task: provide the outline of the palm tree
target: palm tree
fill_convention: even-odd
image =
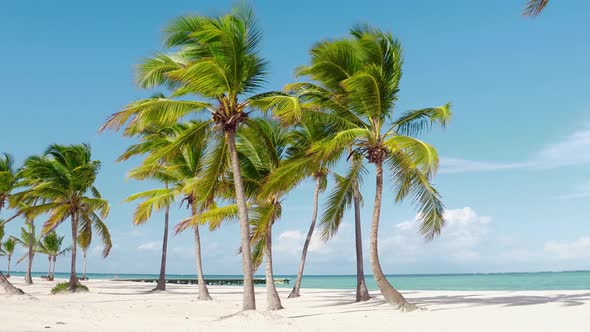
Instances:
[[[451,117],[450,105],[407,112],[400,117],[394,119],[394,108],[399,89],[399,81],[401,77],[402,57],[401,44],[389,34],[367,26],[360,26],[351,29],[351,37],[335,41],[328,41],[316,44],[311,52],[311,65],[300,69],[299,73],[330,88],[327,97],[330,104],[338,105],[331,110],[340,120],[335,134],[314,144],[310,152],[319,160],[329,159],[348,151],[359,156],[375,166],[376,174],[376,190],[370,240],[371,265],[376,282],[386,300],[400,310],[411,310],[415,308],[387,280],[380,265],[377,245],[383,186],[383,165],[387,166],[393,176],[396,202],[411,196],[419,211],[419,217],[422,222],[421,233],[429,240],[439,233],[444,224],[444,208],[439,194],[430,182],[438,167],[438,154],[432,146],[409,135],[418,134],[435,123],[445,126]],[[316,91],[325,90],[318,86]],[[331,94],[340,90],[341,94]]]
[[[25,177],[40,179],[18,195],[23,200],[34,198],[39,199],[42,203],[23,209],[24,215],[30,219],[44,213],[51,214],[43,227],[43,234],[51,232],[65,220],[69,218],[71,222],[71,236],[72,240],[71,253],[71,267],[69,285],[69,291],[75,292],[79,283],[76,273],[77,238],[79,234],[86,234],[92,232],[92,228],[96,231],[104,244],[103,257],[107,256],[112,246],[110,234],[102,219],[107,217],[109,210],[109,203],[102,198],[94,183],[100,167],[100,162],[91,159],[91,151],[88,145],[84,144],[80,145],[51,145],[42,157],[35,156],[27,159],[23,171]]]
[[[360,193],[360,186],[362,185],[363,177],[367,173],[367,169],[363,164],[361,155],[355,154],[350,157],[351,161],[350,166],[346,174],[342,176],[335,174],[336,186],[330,194],[328,202],[320,224],[322,227],[322,239],[327,240],[334,236],[340,227],[345,211],[350,208],[352,203],[354,208],[355,230],[355,242],[357,273],[356,302],[365,301],[370,299],[364,275],[364,266],[362,248],[361,222],[360,211],[363,199]]]
[[[10,237],[9,239],[5,241],[2,245],[2,253],[0,253],[4,256],[7,256],[7,272],[6,277],[8,278],[10,277],[11,265],[11,259],[15,249],[16,243],[17,243],[13,237]]]
[[[151,216],[152,210],[166,209],[162,262],[158,289],[165,290],[165,251],[168,234],[168,216],[169,206],[177,196],[182,196],[182,200],[191,211],[191,215],[195,215],[201,207],[197,198],[199,187],[194,181],[202,175],[206,160],[205,157],[209,134],[206,126],[203,126],[201,122],[190,122],[186,124],[152,130],[147,134],[142,143],[144,147],[131,147],[123,157],[127,157],[133,154],[144,153],[151,153],[144,161],[142,165],[130,172],[129,176],[136,179],[155,178],[165,183],[165,188],[147,191],[133,195],[126,200],[130,201],[144,199],[137,207],[134,217],[135,224],[144,223]],[[211,300],[204,278],[202,265],[201,244],[199,229],[199,224],[193,225],[195,244],[195,251],[197,275],[199,288],[199,300]],[[167,187],[171,184],[172,188]]]
[[[10,195],[13,190],[17,180],[17,173],[14,167],[14,159],[4,152],[3,157],[0,157],[0,211],[1,213]],[[0,284],[6,293],[12,295],[21,295],[25,293],[22,290],[13,286],[0,271]],[[4,234],[4,225],[6,221],[0,221],[0,245]]]
[[[527,0],[527,3],[525,8],[523,12],[523,15],[528,16],[537,16],[541,14],[546,6],[548,5],[549,1],[550,0]]]
[[[14,238],[15,241],[27,249],[27,252],[17,261],[17,265],[22,261],[28,257],[28,261],[27,270],[25,276],[25,284],[32,284],[32,265],[34,257],[34,254],[37,248],[39,240],[37,238],[35,232],[35,228],[34,224],[32,220],[27,220],[25,226],[26,227],[21,227],[21,238]]]
[[[86,274],[87,262],[87,252],[91,244],[92,238],[92,234],[89,232],[85,233],[80,233],[77,238],[77,243],[81,250],[82,250],[83,256],[83,265],[82,280],[87,280]]]
[[[48,268],[48,280],[54,280],[55,274],[55,266],[57,257],[65,254],[71,250],[71,248],[62,249],[62,245],[64,238],[63,236],[58,236],[55,231],[51,231],[44,236],[40,242],[37,251],[48,256],[49,267]]]
[[[253,263],[256,268],[265,260],[265,269],[267,301],[268,310],[278,310],[283,308],[274,283],[272,263],[272,225],[281,218],[281,206],[282,196],[287,192],[266,190],[271,193],[266,197],[259,196],[263,192],[264,179],[280,166],[287,156],[287,149],[289,142],[288,132],[275,121],[259,118],[246,120],[247,126],[241,128],[237,133],[237,148],[243,174],[245,193],[249,203],[250,239],[253,250]],[[177,233],[195,224],[209,223],[211,228],[216,228],[223,222],[239,218],[239,212],[237,204],[230,204],[220,207],[212,205],[205,211],[181,222],[177,227]],[[233,200],[235,193],[230,189],[234,186],[226,182],[219,185],[217,191],[217,198],[224,200]],[[236,180],[232,173],[225,177],[230,182]]]
[[[230,13],[219,17],[198,16],[187,16],[176,19],[166,30],[165,44],[171,51],[167,54],[160,53],[146,60],[139,66],[138,83],[142,88],[164,87],[172,90],[171,98],[151,98],[130,104],[122,111],[111,116],[101,129],[119,129],[126,125],[125,134],[132,135],[156,123],[173,124],[190,115],[207,114],[211,119],[202,125],[221,131],[222,135],[217,135],[224,143],[229,154],[234,179],[235,197],[239,212],[239,216],[244,280],[244,293],[243,310],[252,310],[256,308],[255,303],[249,231],[249,220],[243,181],[236,146],[236,130],[248,118],[253,107],[268,109],[272,104],[277,106],[274,111],[277,116],[292,119],[294,112],[284,112],[284,106],[292,104],[293,98],[283,95],[266,93],[256,95],[252,94],[263,85],[266,74],[266,61],[257,54],[262,34],[257,27],[252,9],[237,8]],[[181,100],[176,98],[190,95],[199,96],[196,100]],[[208,200],[208,195],[197,199]]]
[[[265,179],[265,185],[260,196],[268,198],[274,194],[281,192],[286,192],[290,190],[306,178],[312,178],[315,184],[311,222],[303,247],[296,280],[293,289],[288,298],[300,297],[300,290],[308,249],[314,232],[318,214],[319,197],[320,193],[324,191],[327,185],[328,164],[323,161],[318,161],[308,156],[307,152],[313,143],[327,136],[330,131],[322,121],[310,116],[313,110],[309,109],[304,115],[303,119],[289,135],[290,142],[290,146],[287,151],[288,159],[286,160]]]

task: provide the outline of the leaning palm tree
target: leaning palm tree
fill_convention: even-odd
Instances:
[[[415,306],[408,303],[386,278],[379,261],[378,248],[378,231],[382,200],[384,165],[390,170],[394,185],[396,202],[411,196],[418,209],[421,222],[421,233],[430,240],[440,232],[444,224],[444,207],[439,194],[430,182],[438,168],[438,156],[434,147],[411,136],[419,133],[434,123],[446,125],[451,115],[449,105],[412,111],[395,118],[394,108],[398,95],[402,63],[402,45],[389,34],[367,26],[352,28],[350,37],[340,40],[317,43],[312,50],[311,65],[301,69],[300,73],[328,86],[342,86],[342,95],[329,96],[333,101],[346,100],[344,108],[335,108],[332,113],[341,118],[341,124],[335,134],[314,144],[309,152],[321,161],[351,151],[376,167],[376,189],[370,240],[371,265],[376,283],[386,300],[400,310],[413,310]]]
[[[43,227],[43,233],[48,234],[64,221],[70,218],[72,243],[71,250],[71,267],[69,285],[69,291],[75,292],[79,283],[76,273],[76,266],[77,240],[79,234],[85,234],[94,230],[100,237],[104,245],[103,256],[107,256],[112,246],[110,234],[103,220],[109,214],[109,203],[102,198],[94,183],[100,167],[100,162],[91,159],[91,151],[89,145],[84,144],[80,145],[51,145],[41,157],[36,156],[28,158],[25,162],[24,176],[31,178],[38,177],[39,181],[17,195],[24,200],[32,198],[38,198],[42,203],[23,209],[24,215],[28,218],[33,218],[44,213],[49,213],[49,217]]]
[[[11,265],[11,260],[17,243],[15,239],[13,237],[9,237],[2,245],[2,251],[0,254],[7,257],[7,272],[6,277],[8,278],[10,277]]]
[[[13,237],[15,241],[22,246],[27,249],[27,252],[17,261],[17,265],[24,260],[28,258],[28,262],[27,269],[25,276],[25,284],[32,284],[32,265],[34,257],[39,241],[35,233],[35,228],[34,224],[31,220],[27,220],[25,226],[26,227],[21,227],[21,234],[20,238]]]
[[[165,46],[171,51],[167,54],[161,53],[147,59],[139,66],[138,77],[138,84],[143,88],[164,87],[172,90],[171,98],[152,98],[138,101],[129,105],[122,111],[111,116],[102,128],[119,129],[126,126],[125,134],[132,135],[156,123],[173,124],[190,115],[205,114],[211,118],[202,125],[219,130],[223,135],[217,135],[225,145],[230,158],[234,180],[236,204],[238,203],[244,280],[244,293],[243,310],[256,309],[255,303],[251,255],[248,212],[244,187],[236,146],[236,130],[248,117],[253,106],[266,109],[271,105],[291,104],[292,100],[289,96],[264,94],[252,95],[256,90],[262,87],[266,73],[266,61],[257,54],[262,34],[257,27],[252,9],[237,8],[230,13],[219,17],[197,16],[187,16],[176,19],[166,30]],[[279,116],[287,116],[282,107],[277,107],[275,114]],[[185,96],[197,96],[197,99],[177,99]],[[208,200],[208,195],[197,199]]]
[[[3,154],[3,157],[0,157],[0,211],[1,213],[17,181],[17,173],[14,167],[14,159],[9,154]],[[25,293],[22,290],[13,286],[0,271],[0,285],[7,294],[16,295],[21,295]],[[4,234],[4,225],[6,221],[1,220],[0,223],[0,245]]]
[[[548,4],[550,0],[527,0],[527,3],[525,8],[523,12],[523,15],[528,16],[536,16],[540,15]]]

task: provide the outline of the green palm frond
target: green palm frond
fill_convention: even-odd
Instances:
[[[450,103],[443,105],[443,106],[410,111],[406,113],[393,123],[393,126],[398,133],[402,135],[418,135],[431,128],[433,124],[437,124],[443,128],[447,126],[452,116]]]
[[[335,186],[328,198],[320,224],[322,231],[322,239],[326,241],[333,237],[339,229],[345,212],[350,208],[353,200],[355,191],[362,183],[362,178],[367,174],[367,170],[359,158],[354,158],[346,174],[342,176],[334,173],[335,181]]]
[[[412,162],[414,167],[415,167],[429,178],[433,176],[437,172],[439,163],[438,153],[432,145],[417,139],[407,136],[396,135],[390,138],[383,143],[389,150],[393,154],[400,152],[406,155]]]
[[[135,225],[145,223],[151,216],[153,211],[159,211],[171,205],[175,198],[175,190],[168,188],[162,188],[160,189],[154,189],[134,194],[125,199],[124,202],[130,202],[142,199],[143,201],[139,204],[137,206],[135,210],[133,220]]]

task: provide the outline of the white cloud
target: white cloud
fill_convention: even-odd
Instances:
[[[160,241],[151,241],[153,242],[149,242],[141,244],[137,247],[138,252],[139,251],[154,251],[161,250],[162,245]]]
[[[527,160],[515,162],[506,162],[478,161],[466,159],[442,157],[441,162],[440,173],[452,173],[483,172],[516,169],[551,169],[569,166],[588,164],[590,163],[590,156],[587,152],[590,148],[590,127],[577,131],[555,143],[549,144],[533,154],[533,156]]]
[[[426,242],[419,234],[420,223],[417,216],[412,220],[396,224],[393,230],[381,240],[381,250],[382,256],[389,252],[396,253],[394,260],[403,260],[409,262],[435,257],[445,260],[457,262],[465,262],[479,260],[481,256],[479,246],[485,239],[488,232],[488,225],[491,221],[490,217],[478,215],[472,208],[467,207],[460,209],[445,210],[446,224],[439,237],[430,242]]]
[[[544,251],[552,257],[562,260],[573,260],[577,259],[590,258],[590,236],[585,236],[579,238],[572,242],[547,241],[544,246]]]

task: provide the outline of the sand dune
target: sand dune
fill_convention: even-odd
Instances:
[[[196,301],[196,286],[169,285],[169,291],[162,293],[149,293],[154,284],[148,284],[102,280],[93,280],[86,282],[92,292],[69,295],[50,295],[49,291],[54,283],[38,280],[31,286],[24,286],[22,281],[12,278],[14,282],[38,300],[0,295],[0,331],[239,331],[359,331],[363,332],[390,331],[495,331],[589,331],[588,318],[590,311],[590,291],[408,291],[403,294],[428,310],[409,313],[395,312],[377,296],[369,302],[354,303],[354,292],[346,290],[303,289],[301,299],[286,299],[289,289],[278,289],[286,309],[276,312],[261,311],[241,313],[241,289],[237,287],[210,287],[214,300],[210,302]],[[257,295],[259,308],[265,308],[264,288],[258,288]]]

